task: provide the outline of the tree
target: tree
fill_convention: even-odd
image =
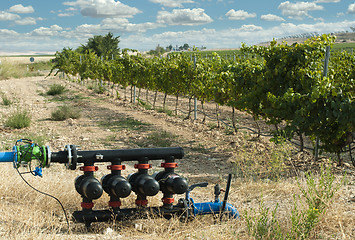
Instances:
[[[168,51],[170,51],[174,48],[173,47],[170,43],[170,45],[166,47],[167,52]]]
[[[158,46],[154,49],[156,50],[150,50],[149,53],[150,55],[159,56],[165,53],[167,51],[162,47],[160,47],[159,43]]]
[[[185,43],[183,46],[184,51],[185,50],[188,50],[190,48],[189,44]]]
[[[115,56],[119,54],[119,50],[118,45],[120,41],[120,39],[119,41],[120,36],[114,37],[114,36],[110,31],[108,34],[104,36],[100,35],[96,35],[93,37],[88,39],[88,41],[86,45],[82,45],[82,47],[77,49],[79,51],[83,51],[84,53],[90,50],[100,57],[102,56],[104,57],[108,57]]]

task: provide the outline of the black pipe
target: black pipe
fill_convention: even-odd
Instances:
[[[183,212],[189,209],[185,209],[178,205],[174,205],[172,209],[168,209],[161,207],[157,207],[141,208],[139,209],[135,208],[131,208],[121,209],[117,211],[107,210],[99,210],[79,211],[74,211],[72,217],[75,222],[84,223],[89,225],[93,222],[121,221],[128,220],[141,219],[145,219],[149,217],[159,216],[164,217],[168,219],[172,217],[172,215],[176,215],[180,216]]]
[[[228,199],[231,183],[232,178],[232,174],[229,174],[228,176],[226,189],[225,192],[224,199],[222,205],[221,213],[220,216],[220,220],[222,220],[224,211],[225,211],[226,206]]]
[[[152,148],[130,149],[106,150],[77,151],[77,163],[85,163],[86,161],[101,162],[111,162],[118,158],[122,161],[137,161],[143,158],[148,158],[149,160],[153,160],[164,159],[172,156],[176,159],[182,159],[184,155],[184,150],[180,147],[170,147],[166,148]],[[51,158],[51,162],[64,163],[68,162],[68,151],[60,151],[58,152],[52,152]]]

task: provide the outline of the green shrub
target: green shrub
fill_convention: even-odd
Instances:
[[[169,116],[173,116],[173,111],[166,108],[157,108],[157,112],[161,113],[165,113]]]
[[[134,143],[139,146],[142,147],[168,147],[172,146],[176,138],[176,136],[168,132],[164,131],[160,131],[158,132],[154,132],[149,135],[145,138],[139,141],[135,141]]]
[[[100,85],[98,85],[94,90],[94,92],[98,94],[102,94],[106,91],[105,87],[104,87]]]
[[[58,84],[54,84],[52,85],[51,85],[49,90],[47,91],[47,95],[53,95],[51,96],[62,94],[65,90],[65,86]]]
[[[88,89],[93,91],[98,94],[102,94],[106,91],[105,87],[99,84],[92,84],[87,87]]]
[[[152,105],[149,103],[142,100],[138,98],[137,100],[139,105],[146,109],[146,110],[150,110],[153,109]]]
[[[4,95],[2,97],[2,103],[4,106],[8,106],[12,104],[12,101]]]
[[[256,239],[285,239],[290,240],[297,239],[304,240],[309,239],[313,236],[311,235],[319,221],[320,217],[325,214],[326,210],[331,206],[331,202],[335,194],[340,188],[344,182],[344,178],[338,183],[335,182],[335,176],[331,171],[330,167],[324,168],[322,167],[318,178],[312,173],[306,173],[306,182],[303,186],[297,179],[298,186],[302,194],[298,196],[294,195],[294,207],[291,209],[290,220],[291,225],[289,229],[281,229],[276,213],[278,205],[272,210],[265,207],[262,198],[258,211],[251,209],[245,212],[244,217],[247,224],[248,233]]]
[[[126,118],[118,119],[108,118],[104,120],[106,121],[100,121],[99,124],[100,126],[111,129],[112,130],[121,130],[126,129],[132,131],[136,130],[140,130],[149,125],[147,124],[142,122],[134,119],[132,118]]]
[[[19,129],[27,127],[29,127],[31,122],[31,117],[27,111],[20,111],[18,110],[10,116],[5,123],[5,126],[7,126],[12,128]]]
[[[52,115],[52,120],[58,121],[62,121],[70,118],[75,119],[76,119],[80,118],[80,112],[75,108],[67,106],[63,106],[59,107],[54,111],[52,112],[51,117]]]
[[[298,209],[297,205],[299,201],[295,196],[294,199],[294,206],[291,217],[292,227],[291,231],[288,234],[289,239],[308,239],[312,231],[319,221],[319,217],[324,214],[329,206],[331,206],[331,202],[335,194],[340,188],[344,182],[344,178],[338,183],[335,182],[335,177],[331,170],[330,166],[325,168],[322,166],[320,170],[319,178],[317,181],[314,174],[310,172],[306,174],[306,186],[302,186],[298,180],[297,183],[304,199],[307,205],[305,209]]]
[[[247,229],[250,234],[256,239],[283,239],[282,234],[278,220],[276,217],[276,213],[278,206],[278,204],[270,213],[270,209],[265,206],[262,200],[260,202],[258,214],[254,209],[245,212],[245,218],[247,225]]]
[[[170,147],[173,143],[176,137],[176,136],[166,131],[162,131],[160,132],[155,132],[148,136],[147,140],[153,145],[157,147]]]

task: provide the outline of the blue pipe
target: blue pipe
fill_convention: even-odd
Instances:
[[[15,152],[0,152],[0,162],[13,162],[14,160],[14,156]]]
[[[219,201],[214,202],[194,203],[193,202],[194,211],[194,215],[202,215],[214,213],[218,214],[221,210],[222,208],[223,202]],[[226,212],[228,213],[230,217],[235,218],[239,218],[239,213],[235,207],[229,203],[226,203],[225,213]]]

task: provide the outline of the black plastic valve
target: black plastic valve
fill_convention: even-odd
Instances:
[[[175,173],[168,173],[164,171],[155,175],[155,179],[159,182],[160,186],[162,192],[168,194],[181,194],[185,193],[188,189],[188,183],[186,179],[182,177]]]
[[[146,196],[153,196],[157,194],[159,192],[160,188],[159,184],[152,176],[144,174],[136,173],[134,173],[128,177],[130,183],[132,187],[132,189],[137,195]]]
[[[119,175],[109,174],[104,176],[103,176],[101,180],[104,191],[110,195],[113,195],[119,198],[125,198],[129,196],[131,192],[132,188],[130,183],[123,177]]]
[[[103,190],[102,186],[98,180],[92,176],[88,176],[82,175],[75,179],[75,187],[77,191],[81,196],[91,200],[100,198],[102,196]]]

